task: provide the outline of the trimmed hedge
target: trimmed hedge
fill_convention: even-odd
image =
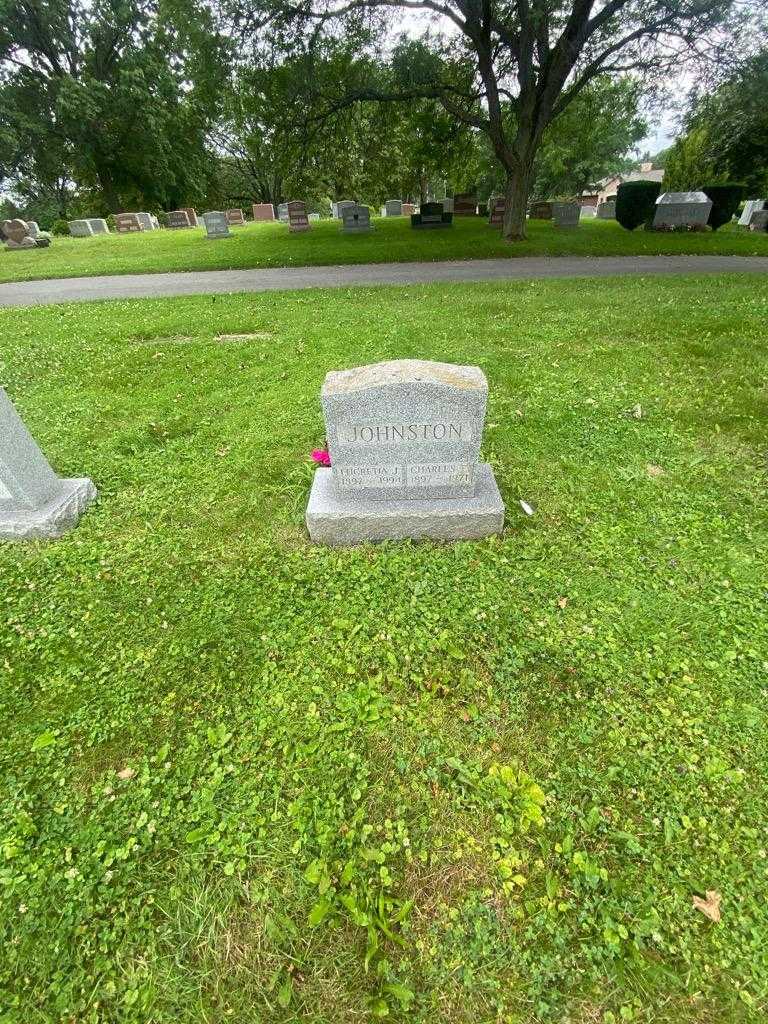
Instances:
[[[729,183],[716,185],[704,185],[703,190],[713,204],[709,217],[708,222],[713,231],[729,222],[738,209],[744,192],[744,186],[740,184]]]
[[[620,184],[617,191],[616,208],[616,220],[630,232],[642,224],[651,224],[654,215],[656,199],[659,195],[661,186],[658,182],[639,180]]]

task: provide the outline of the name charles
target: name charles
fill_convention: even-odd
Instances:
[[[439,441],[468,442],[471,438],[471,425],[466,422],[451,423],[437,422],[433,423],[387,424],[360,425],[356,424],[340,424],[337,429],[338,443],[343,445],[366,444],[391,444]]]

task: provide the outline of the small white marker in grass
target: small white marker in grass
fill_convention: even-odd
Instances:
[[[532,506],[522,499],[520,499],[519,503],[522,509],[527,516],[534,516],[534,510]]]

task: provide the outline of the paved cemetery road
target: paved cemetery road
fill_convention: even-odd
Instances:
[[[768,257],[704,256],[534,257],[425,263],[395,263],[243,270],[234,270],[73,278],[0,284],[0,306],[26,306],[64,302],[264,291],[378,285],[402,285],[438,282],[468,282],[658,274],[698,274],[744,272],[768,273]]]

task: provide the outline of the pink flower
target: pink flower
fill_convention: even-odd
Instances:
[[[324,449],[316,449],[311,452],[311,458],[316,462],[325,467],[330,467],[331,463],[329,452]]]

